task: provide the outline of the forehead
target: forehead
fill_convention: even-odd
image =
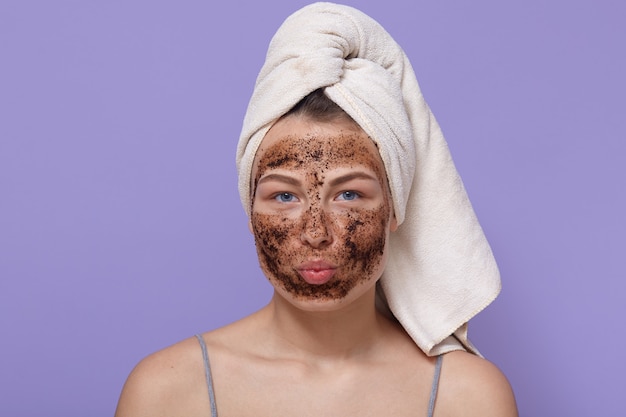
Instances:
[[[344,167],[360,165],[370,168],[382,179],[384,175],[384,168],[376,145],[359,126],[352,122],[345,120],[339,120],[331,122],[318,122],[304,117],[294,116],[278,121],[268,132],[259,146],[253,167],[253,178],[257,178],[264,172],[271,169],[306,169],[325,170],[340,166]]]

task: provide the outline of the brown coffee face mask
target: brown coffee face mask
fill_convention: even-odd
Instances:
[[[382,272],[385,250],[391,215],[390,198],[383,166],[374,143],[362,132],[349,130],[328,136],[312,134],[303,136],[292,135],[279,138],[260,152],[256,167],[251,224],[261,267],[271,283],[299,299],[341,299],[359,284],[377,280]],[[273,173],[279,173],[299,179],[300,195],[294,209],[287,212],[269,209],[259,199],[257,186],[262,178]],[[355,197],[351,189],[340,189],[338,194],[328,195],[329,184],[338,173],[367,171],[374,180],[374,198],[367,196],[369,204],[345,204],[334,199],[344,200]],[[337,267],[329,280],[320,284],[312,284],[306,281],[298,271],[298,266],[313,260],[320,260]],[[292,195],[278,193],[273,199],[291,199]]]

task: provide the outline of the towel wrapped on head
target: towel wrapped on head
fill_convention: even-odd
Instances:
[[[429,356],[462,349],[479,354],[467,338],[467,321],[494,300],[500,290],[499,272],[489,245],[477,220],[440,129],[422,95],[411,65],[403,50],[377,22],[354,8],[330,3],[315,3],[296,12],[285,21],[271,41],[265,63],[259,75],[245,117],[237,151],[240,196],[245,209],[250,215],[251,203],[250,178],[255,155],[260,143],[271,125],[309,93],[322,88],[330,99],[342,108],[377,144],[388,177],[398,229],[389,238],[389,258],[378,289],[383,308],[388,308],[420,348]]]

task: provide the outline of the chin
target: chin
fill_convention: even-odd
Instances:
[[[349,304],[348,297],[337,299],[328,298],[296,297],[292,296],[286,299],[291,305],[301,310],[309,312],[328,312],[340,310],[345,305]]]
[[[282,288],[275,288],[276,294],[294,307],[300,310],[310,312],[328,312],[339,311],[356,303],[367,302],[370,297],[372,306],[374,305],[375,280],[371,285],[365,283],[357,286],[349,290],[346,294],[338,295],[330,295],[322,293],[313,293],[309,295],[294,294]]]

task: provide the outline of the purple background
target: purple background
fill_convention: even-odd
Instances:
[[[306,2],[302,1],[87,1],[4,0],[0,5],[0,416],[63,416],[112,415],[125,377],[143,356],[188,336],[226,324],[266,304],[272,291],[258,269],[252,240],[237,196],[234,151],[245,108],[270,37],[285,17]],[[625,178],[626,8],[620,0],[502,2],[494,0],[424,2],[363,0],[350,2],[380,21],[405,49],[412,60],[425,95],[444,130],[459,169],[501,267],[504,289],[499,299],[472,322],[471,335],[484,354],[501,367],[513,383],[522,416],[582,416],[623,414],[625,379],[623,320],[626,316],[624,293]]]

